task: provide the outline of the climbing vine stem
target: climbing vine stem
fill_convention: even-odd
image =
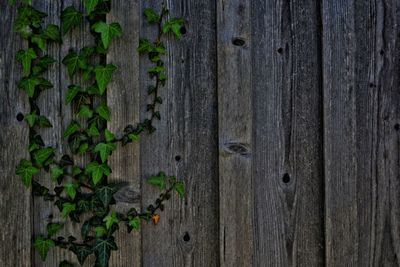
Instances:
[[[166,49],[162,41],[165,34],[172,35],[179,39],[182,35],[183,19],[169,17],[169,12],[164,4],[159,12],[149,8],[144,10],[144,15],[148,23],[157,27],[158,31],[154,41],[140,39],[138,52],[143,55],[147,55],[153,66],[147,70],[154,83],[147,88],[151,101],[147,106],[150,117],[134,125],[127,125],[121,134],[114,133],[107,129],[107,124],[111,119],[111,109],[106,104],[104,95],[117,67],[112,64],[105,63],[108,50],[113,40],[122,36],[123,32],[119,22],[106,22],[106,14],[111,11],[111,0],[84,0],[85,11],[78,10],[73,6],[66,7],[61,13],[61,26],[51,24],[44,26],[46,14],[34,8],[31,0],[11,0],[9,4],[19,4],[18,13],[15,22],[15,31],[27,41],[28,47],[17,52],[16,59],[22,64],[23,76],[17,86],[29,96],[30,112],[23,116],[29,127],[29,159],[22,159],[16,168],[16,172],[26,187],[31,187],[34,196],[53,203],[60,211],[63,222],[54,222],[52,217],[47,225],[47,232],[35,238],[34,246],[44,261],[50,249],[57,247],[69,250],[75,254],[79,263],[83,264],[89,255],[94,254],[96,258],[95,266],[103,267],[108,266],[111,251],[118,249],[115,241],[114,234],[122,223],[130,231],[139,229],[142,220],[151,221],[156,225],[160,219],[159,212],[164,210],[164,202],[169,199],[174,192],[183,197],[185,193],[183,182],[162,172],[148,178],[148,183],[159,188],[161,192],[156,201],[141,211],[132,208],[126,213],[120,213],[113,209],[115,202],[114,195],[120,188],[122,184],[110,183],[107,178],[112,171],[107,161],[117,146],[139,141],[141,134],[155,132],[154,120],[162,118],[157,108],[163,102],[158,90],[166,84],[167,75],[163,57],[166,53]],[[46,145],[40,134],[42,128],[52,128],[52,122],[40,112],[37,100],[43,91],[53,88],[53,84],[42,75],[57,61],[47,54],[47,44],[54,43],[61,45],[63,36],[82,24],[85,19],[89,26],[96,45],[70,49],[62,61],[70,78],[78,76],[91,86],[72,84],[66,88],[65,104],[71,104],[76,112],[75,117],[65,129],[63,136],[68,142],[70,154],[56,155],[56,148]],[[68,221],[81,224],[81,235],[64,237],[58,235]],[[37,177],[42,171],[46,172],[55,185],[52,189],[42,185]],[[88,155],[90,162],[81,166],[73,160],[80,155]],[[73,263],[63,260],[59,266],[73,266]]]

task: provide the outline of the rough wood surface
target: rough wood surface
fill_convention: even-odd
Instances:
[[[139,57],[137,52],[137,48],[139,43],[139,28],[141,15],[139,1],[134,1],[114,0],[112,3],[112,11],[107,17],[107,23],[120,22],[124,32],[123,37],[114,41],[107,56],[107,63],[116,65],[118,69],[114,75],[111,83],[108,87],[107,94],[107,104],[111,109],[112,120],[107,127],[118,136],[122,134],[125,127],[129,124],[135,125],[139,120],[140,101],[139,78]],[[113,153],[110,159],[109,165],[113,171],[109,181],[122,182],[129,182],[128,186],[121,190],[125,191],[140,192],[140,148],[139,141],[124,147],[118,144],[118,149]],[[110,262],[110,266],[140,266],[141,260],[141,236],[139,232],[133,231],[128,235],[125,225],[121,225],[116,238],[119,251],[113,253]],[[118,206],[118,210],[126,212],[131,208],[134,207],[140,210],[140,202],[136,199],[126,198],[127,194],[120,194]]]
[[[110,266],[283,266],[400,266],[400,88],[400,2],[393,0],[376,1],[240,0],[166,0],[171,16],[184,17],[186,33],[180,42],[170,37],[164,39],[168,52],[165,58],[169,77],[167,85],[159,91],[164,101],[160,108],[161,120],[155,122],[157,132],[114,152],[109,162],[113,170],[110,180],[130,183],[118,195],[117,209],[125,210],[132,206],[144,208],[158,197],[159,191],[145,183],[148,177],[162,170],[185,181],[188,195],[182,200],[175,196],[167,202],[159,224],[143,223],[141,232],[126,234],[123,224],[117,237],[119,251],[112,254]],[[44,233],[49,215],[56,221],[61,221],[58,210],[40,199],[33,199],[15,174],[15,167],[21,158],[27,156],[28,130],[25,123],[16,121],[16,114],[28,112],[27,97],[16,86],[22,68],[15,61],[15,53],[26,44],[11,30],[16,11],[4,1],[0,2],[0,118],[3,131],[0,137],[0,224],[4,227],[1,233],[0,266],[57,266],[61,260],[67,259],[77,264],[76,257],[70,252],[53,249],[44,264],[32,247],[32,238]],[[107,16],[107,22],[121,22],[125,35],[114,42],[105,61],[119,66],[105,98],[111,109],[113,118],[107,127],[119,136],[125,126],[147,118],[146,105],[150,100],[147,95],[147,86],[153,84],[146,73],[150,64],[147,57],[139,57],[137,50],[139,38],[154,38],[156,29],[145,22],[142,11],[149,6],[161,8],[161,1],[114,0],[112,12]],[[55,87],[44,92],[39,99],[40,109],[51,121],[55,128],[41,131],[45,143],[57,147],[57,158],[70,151],[61,134],[74,116],[74,110],[64,103],[66,88],[72,83],[83,84],[80,78],[70,80],[61,61],[71,48],[79,49],[94,43],[86,23],[65,36],[63,46],[49,45],[49,54],[59,61],[46,74]],[[60,24],[59,17],[62,10],[71,4],[84,11],[82,0],[34,1],[34,6],[50,14],[45,23]],[[79,226],[68,224],[62,235],[79,235]],[[80,164],[87,162],[87,158],[73,157]],[[95,258],[91,257],[84,266],[93,266]],[[50,184],[49,176],[40,176],[41,181]]]
[[[164,171],[170,175],[175,175],[186,182],[187,197],[180,201],[176,195],[165,205],[166,209],[161,215],[161,222],[156,226],[144,225],[142,235],[143,266],[218,266],[218,226],[217,125],[216,70],[215,27],[215,7],[213,1],[203,1],[191,0],[186,2],[176,1],[167,1],[171,16],[180,16],[185,19],[187,32],[181,41],[175,41],[172,36],[165,40],[168,52],[166,60],[169,79],[166,86],[159,91],[165,103],[161,106],[161,120],[154,123],[157,130],[153,135],[144,137],[141,146],[141,163],[143,183],[142,194],[143,207],[154,201],[159,191],[145,184],[145,179],[159,171]],[[144,109],[149,100],[146,91],[150,81],[146,73],[148,58],[142,57],[141,64],[142,119],[148,116]],[[154,27],[149,28],[142,18],[141,37],[154,38]],[[141,7],[146,8],[147,3]]]
[[[29,190],[24,187],[19,177],[15,176],[15,167],[19,162],[22,157],[29,157],[28,153],[26,149],[28,145],[28,127],[24,121],[17,121],[16,117],[19,113],[24,114],[29,113],[28,99],[25,93],[17,89],[17,83],[21,78],[22,69],[19,63],[16,62],[15,57],[16,51],[24,48],[28,45],[13,33],[13,25],[16,14],[15,8],[8,6],[6,1],[0,1],[0,7],[0,114],[0,123],[2,126],[2,132],[0,136],[0,224],[2,228],[0,235],[0,266],[19,266],[27,267],[32,266],[31,257],[31,233],[32,219],[31,215],[32,209],[31,195]]]
[[[324,75],[325,164],[326,180],[326,266],[399,266],[400,247],[399,238],[399,189],[399,106],[400,102],[399,87],[399,6],[399,1],[343,1],[337,2],[323,1],[324,57],[323,67]]]
[[[322,107],[320,58],[319,23],[319,6],[313,1],[255,1],[251,4],[252,24],[251,46],[252,52],[252,70],[251,74],[253,95],[253,121],[252,152],[253,164],[252,168],[254,193],[254,266],[323,266],[324,243],[323,238],[323,192],[322,151]]]
[[[218,39],[218,90],[219,138],[219,162],[220,236],[220,266],[251,266],[253,262],[253,206],[252,163],[252,152],[251,148],[252,134],[252,122],[251,51],[251,35],[250,2],[239,0],[229,1],[219,0],[218,5],[217,35]]]

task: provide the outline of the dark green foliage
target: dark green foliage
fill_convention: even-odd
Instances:
[[[44,261],[50,249],[57,247],[69,250],[75,254],[81,265],[89,255],[94,254],[96,258],[95,266],[107,267],[112,250],[117,250],[114,234],[122,224],[130,231],[140,229],[141,220],[152,221],[156,225],[161,216],[156,212],[163,211],[165,201],[171,197],[171,192],[184,197],[184,184],[173,176],[167,176],[162,172],[148,179],[148,183],[159,188],[162,192],[155,202],[142,211],[132,208],[125,214],[118,213],[112,209],[116,203],[114,196],[122,185],[109,183],[108,178],[112,171],[107,162],[120,142],[123,146],[140,139],[141,134],[155,132],[154,119],[161,119],[157,106],[163,103],[158,91],[167,81],[165,65],[161,57],[167,53],[161,39],[165,33],[172,33],[180,39],[183,20],[174,18],[167,20],[168,11],[164,6],[159,14],[152,9],[146,9],[144,15],[148,23],[156,25],[158,32],[155,41],[141,39],[137,52],[147,56],[154,65],[147,71],[154,84],[149,86],[148,93],[152,100],[147,107],[150,117],[135,125],[128,125],[120,135],[107,129],[107,122],[112,121],[111,110],[104,101],[103,97],[117,67],[111,64],[104,64],[107,51],[114,40],[122,35],[122,27],[117,23],[104,23],[105,16],[111,9],[111,0],[84,0],[85,14],[71,6],[63,10],[61,16],[61,27],[52,24],[44,26],[44,18],[48,15],[33,8],[30,0],[21,0],[15,25],[15,29],[23,38],[28,40],[29,48],[17,52],[16,60],[21,63],[24,76],[17,85],[29,95],[30,111],[23,116],[30,129],[29,149],[30,160],[22,159],[16,168],[16,174],[21,177],[23,184],[27,187],[32,186],[33,195],[53,203],[59,210],[65,222],[58,223],[50,221],[47,225],[47,233],[35,239],[34,246]],[[72,120],[64,130],[63,137],[67,139],[71,154],[87,154],[91,161],[83,166],[77,166],[69,155],[57,156],[55,148],[46,146],[37,130],[41,128],[53,127],[51,123],[45,116],[40,114],[40,110],[36,101],[42,91],[54,86],[42,76],[56,60],[45,54],[49,42],[62,43],[62,37],[83,22],[84,16],[89,23],[96,45],[77,49],[71,49],[62,60],[70,77],[78,75],[93,85],[86,88],[73,84],[65,88],[65,104],[74,106],[78,117],[85,122]],[[87,218],[81,225],[82,240],[79,244],[74,236],[65,237],[58,236],[67,221],[79,224],[83,218]],[[55,185],[52,190],[40,184],[34,177],[42,170],[48,173]],[[62,261],[59,267],[72,267],[73,263]],[[102,62],[95,65],[91,62]]]

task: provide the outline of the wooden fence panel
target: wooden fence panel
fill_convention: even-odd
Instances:
[[[233,1],[226,1],[220,0],[217,5],[218,15],[217,25],[218,45],[218,86],[219,158],[220,246],[220,260],[221,266],[251,266],[253,261],[253,206],[252,163],[252,152],[251,148],[252,138],[252,103],[251,98],[252,94],[251,79],[251,36],[250,1],[237,0]]]
[[[32,220],[31,216],[32,208],[30,191],[25,188],[19,179],[15,176],[15,167],[23,157],[27,158],[29,156],[27,150],[29,128],[23,120],[23,115],[29,112],[28,98],[25,93],[17,89],[17,82],[21,79],[22,67],[16,62],[15,55],[18,50],[26,48],[27,43],[22,41],[19,36],[15,35],[13,31],[13,26],[16,15],[16,9],[8,6],[7,1],[0,1],[0,8],[0,110],[0,123],[2,127],[2,132],[0,136],[0,224],[2,228],[0,235],[0,266],[15,266],[28,267],[32,266],[31,259],[31,224]]]
[[[132,206],[143,209],[157,198],[159,191],[145,182],[148,177],[162,171],[186,181],[187,194],[183,200],[174,195],[166,204],[159,224],[143,223],[141,232],[127,234],[123,225],[116,237],[120,250],[111,254],[110,266],[333,266],[400,266],[400,140],[400,1],[340,0],[334,1],[284,0],[190,0],[180,1],[166,0],[171,15],[184,17],[186,34],[179,42],[170,37],[164,39],[168,53],[165,60],[168,71],[168,83],[159,91],[164,103],[160,106],[161,120],[155,122],[156,132],[114,152],[109,162],[113,170],[110,180],[129,182],[117,195],[117,210],[126,210]],[[33,199],[15,174],[15,167],[23,156],[27,157],[28,129],[23,121],[16,121],[16,114],[29,112],[27,97],[15,86],[22,69],[15,62],[15,53],[27,45],[12,30],[16,11],[5,0],[0,2],[0,118],[4,133],[0,135],[1,154],[0,167],[0,223],[4,229],[1,234],[0,266],[57,266],[61,260],[68,259],[78,266],[76,257],[68,251],[53,248],[44,264],[32,246],[32,238],[45,233],[45,228],[50,216],[55,221],[62,221],[58,210],[41,199]],[[146,56],[139,57],[137,50],[139,38],[155,39],[157,29],[144,21],[143,10],[151,5],[160,11],[162,1],[114,0],[107,22],[120,22],[125,34],[114,42],[109,53],[102,61],[119,66],[103,100],[110,106],[113,118],[107,128],[119,135],[127,124],[133,124],[149,117],[145,107],[149,102],[146,88],[154,82],[146,74],[151,64]],[[67,87],[71,84],[88,85],[76,76],[71,82],[61,61],[72,47],[77,49],[94,44],[86,22],[65,36],[62,45],[49,45],[48,53],[58,61],[46,75],[55,88],[44,91],[37,101],[42,113],[51,120],[54,128],[41,131],[45,143],[57,147],[57,158],[70,152],[62,134],[77,111],[64,103]],[[33,1],[34,6],[50,14],[45,23],[60,24],[60,12],[70,4],[83,11],[83,0]],[[61,235],[80,235],[80,225],[68,223]],[[38,178],[45,184],[52,184],[47,174]],[[76,156],[75,161],[83,165],[89,159]],[[94,266],[92,255],[84,266]]]
[[[107,128],[118,136],[122,134],[125,127],[129,124],[134,125],[139,122],[140,101],[139,78],[139,56],[137,50],[139,42],[140,16],[142,16],[140,9],[140,1],[113,0],[111,12],[107,17],[107,23],[119,22],[123,29],[124,33],[122,37],[114,41],[107,56],[107,63],[116,65],[118,69],[113,76],[112,83],[108,86],[107,95],[107,103],[111,110],[112,119]],[[121,182],[127,182],[130,184],[125,188],[121,189],[117,198],[118,203],[117,210],[127,212],[130,208],[134,207],[140,210],[140,203],[139,199],[140,189],[140,148],[139,141],[124,147],[118,144],[118,149],[114,152],[110,158],[109,165],[112,170],[110,181]],[[141,236],[139,232],[133,231],[128,235],[125,225],[121,225],[116,238],[119,249],[118,253],[113,253],[110,262],[110,266],[140,266],[141,262]]]
[[[325,149],[326,201],[326,266],[398,266],[400,253],[399,234],[399,125],[399,35],[399,1],[384,1],[380,2],[370,1],[323,1],[323,48]]]
[[[322,125],[321,64],[319,31],[320,27],[319,8],[315,1],[300,0],[296,1],[273,1],[253,0],[251,5],[252,31],[251,39],[252,59],[252,70],[251,75],[253,95],[253,137],[252,141],[254,204],[254,266],[323,266],[323,218]]]
[[[143,138],[141,145],[142,201],[143,207],[153,202],[159,191],[146,184],[145,180],[159,171],[164,171],[170,175],[175,175],[186,182],[187,196],[181,200],[175,195],[165,206],[165,212],[161,213],[161,222],[155,227],[150,224],[143,226],[142,239],[143,266],[218,266],[218,187],[217,114],[216,75],[215,18],[216,13],[214,1],[208,0],[202,1],[191,0],[187,1],[167,1],[171,16],[179,16],[185,19],[187,32],[181,41],[176,41],[172,37],[165,39],[168,53],[166,64],[168,71],[168,83],[159,91],[164,103],[160,108],[161,121],[155,121],[156,133]],[[152,84],[146,72],[149,65],[147,57],[142,57],[140,70],[142,119],[147,118],[145,107],[148,102],[147,87]],[[156,36],[154,26],[149,27],[142,17],[141,37],[150,39]],[[142,11],[151,4],[160,11],[161,1],[142,2]]]

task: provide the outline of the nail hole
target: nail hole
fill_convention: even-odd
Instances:
[[[180,29],[181,34],[186,34],[187,31],[185,26],[182,26]]]
[[[283,50],[284,49],[280,47],[280,48],[277,49],[277,52],[280,54],[282,54]]]
[[[288,173],[285,173],[283,176],[282,181],[285,183],[289,183],[290,181],[290,177]]]
[[[371,87],[371,88],[376,86],[372,83],[369,83],[369,87]]]
[[[16,117],[16,118],[18,121],[22,121],[24,119],[24,115],[22,113],[18,113]]]
[[[236,46],[243,46],[245,44],[245,40],[244,40],[240,38],[235,38],[232,40],[232,44]]]
[[[380,50],[380,55],[384,55],[385,51],[384,53],[384,50]]]
[[[181,160],[181,156],[180,155],[176,155],[175,158],[176,161],[180,161]]]
[[[394,126],[394,128],[397,132],[398,131],[400,130],[400,126],[397,122]]]
[[[188,232],[186,232],[183,237],[183,240],[186,242],[190,241],[190,236]]]

